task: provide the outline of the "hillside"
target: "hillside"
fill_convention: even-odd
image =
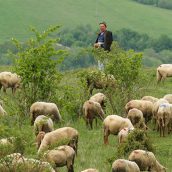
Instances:
[[[34,26],[40,29],[45,29],[49,25],[61,24],[64,27],[73,27],[77,25],[86,24],[91,24],[96,29],[98,22],[104,20],[108,22],[110,30],[117,30],[123,28],[129,28],[136,31],[149,34],[150,36],[157,37],[162,34],[167,34],[170,36],[172,33],[172,21],[171,14],[172,16],[172,11],[158,8],[152,6],[148,6],[137,3],[130,0],[116,0],[112,1],[104,0],[98,0],[94,1],[90,0],[85,1],[77,0],[73,1],[67,0],[62,1],[58,0],[42,0],[41,2],[38,0],[5,0],[0,0],[0,21],[1,25],[0,30],[0,42],[7,40],[12,37],[15,37],[21,40],[25,39],[29,36],[28,31],[28,26]]]

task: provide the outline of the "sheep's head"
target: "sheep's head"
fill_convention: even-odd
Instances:
[[[37,136],[36,138],[37,148],[38,150],[44,137],[46,133],[42,131],[40,131]]]

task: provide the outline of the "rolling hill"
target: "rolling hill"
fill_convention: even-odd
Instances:
[[[58,24],[64,27],[75,27],[76,25],[87,24],[91,24],[96,29],[98,23],[103,20],[107,21],[110,30],[117,30],[123,28],[128,28],[142,33],[146,33],[153,37],[158,37],[162,34],[166,34],[170,36],[172,33],[172,11],[164,9],[157,8],[153,6],[148,6],[137,3],[131,0],[115,0],[111,1],[107,0],[86,0],[77,0],[73,1],[69,0],[55,0],[41,0],[43,1],[35,0],[0,0],[0,42],[8,40],[12,37],[22,40],[26,39],[29,35],[29,26],[35,26],[36,28],[43,29],[47,28],[50,25],[54,25]]]

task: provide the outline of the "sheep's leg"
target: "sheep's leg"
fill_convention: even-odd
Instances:
[[[97,128],[97,118],[95,118],[96,126]]]
[[[93,129],[93,119],[89,119],[90,128]]]
[[[109,144],[108,139],[108,137],[110,134],[108,129],[104,128],[104,144]]]
[[[163,133],[163,137],[165,137],[165,126],[163,126],[162,131]]]
[[[74,164],[70,164],[72,163],[67,161],[67,164],[68,172],[74,172],[73,165]]]
[[[4,93],[6,93],[6,88],[4,86],[3,89]]]

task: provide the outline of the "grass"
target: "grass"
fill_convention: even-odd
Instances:
[[[107,147],[103,143],[103,130],[101,121],[99,121],[98,127],[92,130],[88,130],[83,119],[79,118],[74,121],[70,120],[70,114],[67,114],[60,108],[62,117],[66,119],[64,123],[60,125],[55,123],[55,128],[66,126],[70,126],[76,128],[79,132],[79,144],[78,155],[75,160],[75,171],[79,172],[84,169],[89,168],[97,168],[101,172],[105,172],[110,171],[111,165],[108,161],[109,158],[116,156],[117,140],[117,136],[109,136],[110,143]],[[15,97],[13,97],[10,90],[5,94],[1,93],[1,98],[11,102],[5,105],[5,109],[10,115],[4,118],[0,118],[0,138],[7,136],[18,136],[23,138],[24,144],[24,156],[29,157],[37,158],[37,152],[35,144],[35,138],[33,128],[30,124],[29,116],[23,117],[19,125],[18,121],[19,119],[17,115],[14,107],[12,107],[15,103]],[[160,138],[159,133],[152,131],[152,123],[149,124],[150,129],[148,133],[155,147],[155,154],[157,158],[164,166],[168,168],[167,172],[172,172],[172,146],[171,148],[172,135],[167,136],[164,138]],[[155,69],[146,69],[145,71],[147,75],[151,76],[150,82],[143,85],[142,92],[143,95],[150,95],[155,96],[159,98],[163,96],[164,94],[171,93],[172,78],[168,78],[164,84],[156,85],[155,78]],[[67,85],[71,85],[76,88],[76,91],[78,91],[77,86],[77,80],[76,76],[77,72],[75,71],[64,73],[64,77],[61,84]],[[11,69],[3,66],[0,71],[7,70]],[[66,168],[64,167],[60,169],[60,172],[65,172]],[[67,121],[66,115],[68,117]]]
[[[31,35],[28,32],[28,26],[34,26],[42,30],[46,28],[50,25],[60,24],[64,27],[74,27],[77,25],[85,24],[89,24],[93,26],[96,31],[98,22],[103,20],[107,21],[110,30],[114,31],[123,28],[129,28],[138,32],[145,33],[151,36],[155,37],[159,37],[159,35],[164,34],[171,35],[172,21],[171,14],[172,16],[172,10],[168,10],[154,7],[155,6],[148,6],[137,3],[131,0],[116,0],[112,1],[104,0],[98,0],[94,1],[90,0],[85,1],[77,0],[73,1],[67,0],[62,1],[58,0],[54,1],[55,0],[45,0],[41,1],[37,0],[5,0],[0,0],[0,21],[1,25],[0,34],[0,42],[3,42],[13,37],[23,40],[27,39]]]

